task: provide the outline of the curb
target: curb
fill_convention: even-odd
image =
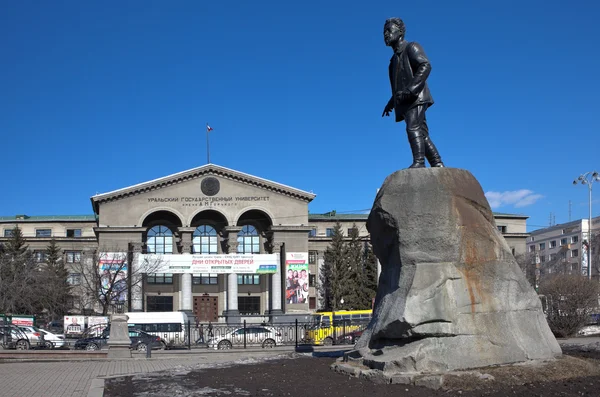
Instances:
[[[87,397],[103,397],[104,393],[104,379],[98,378],[92,380],[90,388],[88,392]]]

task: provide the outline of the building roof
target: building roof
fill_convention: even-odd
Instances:
[[[328,213],[322,214],[308,214],[308,221],[337,221],[337,220],[341,221],[362,220],[366,221],[369,214],[359,214],[337,213],[334,211]]]
[[[529,216],[522,214],[514,214],[497,212],[493,212],[493,216],[502,218],[505,217],[510,218],[527,219],[530,217]]]
[[[91,197],[92,203],[95,213],[98,213],[100,203],[114,200],[159,189],[163,187],[179,183],[198,178],[205,175],[214,175],[255,186],[267,190],[296,198],[308,202],[312,201],[316,196],[315,194],[262,178],[224,167],[213,164],[208,164],[198,167],[173,174],[149,181],[105,193],[95,195]]]
[[[577,220],[564,223],[550,226],[546,228],[535,230],[530,232],[531,235],[534,235],[546,233],[556,230],[566,229],[581,225],[582,219]],[[600,222],[600,216],[592,218],[592,225],[596,224]],[[593,229],[597,228],[594,225]]]
[[[6,216],[0,216],[0,222],[51,222],[64,221],[75,222],[79,221],[83,222],[90,221],[96,221],[96,215],[92,214],[93,215],[53,215],[31,216],[26,215]]]
[[[325,221],[330,220],[334,221],[338,220],[342,221],[357,220],[367,220],[369,215],[368,213],[357,213],[353,214],[347,213],[336,213],[336,211],[332,211],[324,214],[309,214],[308,217],[309,221]],[[525,215],[493,212],[494,217],[503,218],[529,219],[529,216]]]

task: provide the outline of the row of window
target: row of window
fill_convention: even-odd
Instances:
[[[192,274],[192,284],[197,285],[214,285],[218,284],[218,274]],[[148,284],[173,284],[173,274],[167,273],[158,274],[156,273],[151,273],[146,275]],[[260,274],[237,274],[238,281],[238,285],[260,285]]]
[[[542,255],[539,256],[540,260],[540,263],[545,263],[547,258],[550,263],[558,258],[559,258],[564,261],[567,257],[575,258],[579,257],[579,250],[577,249],[572,249],[574,250],[567,251],[563,251],[556,254]]]
[[[534,245],[530,245],[529,248],[529,252],[534,252],[536,251],[536,247],[539,247],[539,250],[542,251],[546,249],[546,244],[547,243],[543,242],[538,244],[538,246]],[[578,243],[579,241],[579,236],[575,235],[576,236],[571,236],[570,241],[571,244]],[[551,240],[549,243],[549,247],[550,249],[558,247],[557,246],[557,240]],[[567,238],[561,238],[560,241],[560,245],[563,246],[569,244],[569,239]]]
[[[147,304],[146,310],[149,312],[156,312],[173,311],[173,296],[147,296],[146,302]],[[260,296],[238,296],[238,309],[241,315],[260,315]]]
[[[35,229],[35,237],[52,237],[52,229]],[[76,238],[82,236],[82,229],[66,229],[66,237]],[[4,229],[4,237],[12,237],[14,229]]]
[[[326,228],[326,231],[325,236],[328,237],[333,237],[334,233],[334,228]],[[316,237],[317,235],[317,230],[316,228],[311,230],[308,233],[309,237]],[[350,236],[353,231],[354,230],[358,231],[358,229],[356,228],[348,228],[347,231],[347,236]]]
[[[218,274],[192,274],[192,283],[195,285],[218,285]],[[173,284],[173,274],[164,273],[166,274],[147,274],[147,284]],[[260,285],[260,275],[256,274],[245,274],[243,275],[238,275],[238,285]],[[70,285],[81,285],[81,273],[70,273],[67,280]]]
[[[166,226],[162,225],[158,225],[153,227],[148,231],[147,236],[146,245],[148,253],[165,254],[173,254],[173,232]],[[211,225],[201,225],[194,230],[192,242],[192,252],[196,254],[217,254],[218,238],[216,230]],[[253,226],[246,224],[238,234],[238,242],[237,253],[248,254],[260,254],[260,240],[258,230]]]
[[[69,263],[80,263],[81,261],[81,251],[65,251],[64,253],[66,262]],[[45,251],[34,251],[34,258],[36,262],[46,262],[47,258],[47,252]]]

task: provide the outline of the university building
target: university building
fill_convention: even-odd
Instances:
[[[316,196],[312,193],[213,164],[209,164],[189,170],[91,197],[93,215],[40,216],[17,215],[0,217],[0,243],[10,237],[13,229],[19,226],[38,262],[44,263],[46,247],[53,238],[63,251],[64,260],[71,271],[69,280],[75,291],[82,282],[81,263],[92,256],[99,257],[104,253],[120,253],[125,259],[132,279],[136,271],[147,266],[149,258],[160,258],[160,264],[148,271],[137,271],[141,278],[138,287],[129,288],[125,303],[128,311],[185,311],[193,314],[201,321],[236,322],[243,318],[256,321],[283,321],[291,316],[301,317],[319,309],[319,296],[315,287],[326,249],[329,245],[335,223],[340,221],[345,235],[353,227],[358,228],[360,236],[368,241],[366,226],[367,214],[309,214],[308,205]],[[497,225],[515,254],[525,253],[527,216],[495,213]],[[75,301],[73,312],[92,314],[98,308],[93,305]]]

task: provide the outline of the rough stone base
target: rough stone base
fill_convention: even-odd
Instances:
[[[564,355],[553,359],[543,360],[536,360],[506,365],[497,365],[465,370],[430,372],[416,372],[382,371],[370,369],[357,358],[347,362],[340,359],[330,367],[339,373],[383,384],[402,384],[427,387],[433,389],[442,389],[447,392],[475,391],[479,390],[482,395],[494,394],[501,390],[511,390],[513,386],[519,386],[533,383],[548,382],[571,382],[575,379],[582,379],[583,384],[587,384],[590,377],[597,378],[600,374],[600,361],[594,360]],[[591,385],[591,394],[595,395],[594,380]]]
[[[486,372],[486,368],[482,368],[470,370],[453,371],[434,373],[417,373],[387,372],[366,367],[359,361],[354,361],[344,362],[340,360],[331,365],[331,369],[338,373],[363,379],[368,380],[376,384],[403,384],[416,386],[420,386],[436,390],[444,388],[447,384],[451,384],[453,379],[464,377],[469,377],[480,382],[494,381],[496,377]],[[533,360],[526,363],[520,363],[512,365],[498,366],[499,367],[519,367],[525,365],[532,367],[542,367],[548,363],[557,361],[559,359],[553,359],[549,360]]]

